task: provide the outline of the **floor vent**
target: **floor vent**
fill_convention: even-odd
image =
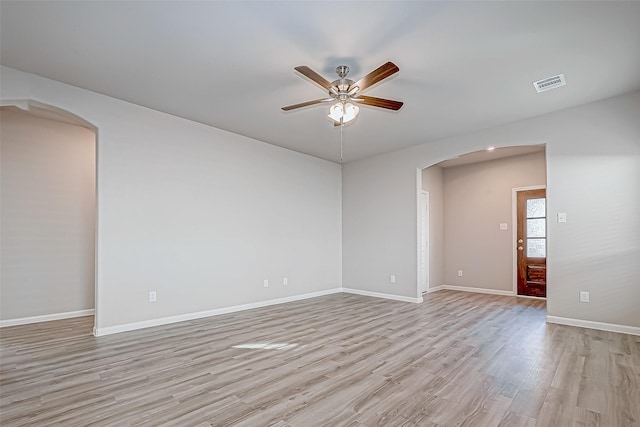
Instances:
[[[533,83],[535,88],[538,93],[542,92],[559,87],[566,85],[564,74],[560,74],[555,76],[534,82]]]

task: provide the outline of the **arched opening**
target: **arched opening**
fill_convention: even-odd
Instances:
[[[92,315],[94,328],[98,312],[96,269],[97,225],[96,155],[97,147],[97,127],[74,114],[56,107],[30,100],[4,101],[0,111],[1,126],[2,176],[2,310],[1,326],[8,326]]]
[[[546,165],[545,144],[537,145],[495,148],[472,152],[432,164],[418,171],[418,255],[418,298],[422,293],[446,289],[502,295],[519,295],[516,285],[518,279],[518,219],[515,214],[515,195],[518,190],[546,187]],[[424,204],[425,193],[429,195],[427,213]]]

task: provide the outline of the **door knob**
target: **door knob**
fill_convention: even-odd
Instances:
[[[519,239],[518,242],[519,243],[523,243],[523,239]]]
[[[522,245],[521,247],[520,245],[518,248],[519,251],[522,251],[523,249]]]

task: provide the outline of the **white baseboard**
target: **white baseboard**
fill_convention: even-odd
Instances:
[[[551,323],[572,326],[618,333],[640,336],[640,327],[635,327],[631,326],[599,322],[584,320],[547,315],[546,322]]]
[[[368,296],[387,299],[415,303],[419,303],[423,302],[423,297],[414,298],[408,297],[389,294],[360,290],[348,288],[342,288],[342,292],[359,295]]]
[[[348,293],[382,298],[406,302],[419,303],[423,302],[422,297],[418,298],[414,298],[346,288],[334,288],[334,289],[298,295],[253,303],[210,310],[173,316],[126,324],[100,328],[94,328],[94,336],[101,336],[151,327],[208,317],[235,312],[285,303],[337,293],[343,292]]]
[[[422,297],[416,298],[345,288],[336,288],[327,290],[241,305],[150,320],[102,328],[94,328],[94,336],[100,336],[190,320],[279,304],[343,292],[347,293],[381,298],[406,302],[417,303],[424,302]],[[599,322],[569,318],[548,315],[546,321],[551,323],[640,336],[640,327]],[[4,320],[0,321],[0,328],[49,321],[94,315],[95,309],[87,309],[78,311]],[[509,296],[513,296],[513,292],[478,288],[463,287],[448,285],[444,285],[428,289],[428,293],[444,290],[451,290]]]
[[[290,302],[327,295],[341,292],[343,288],[335,288],[327,290],[281,298],[240,305],[198,312],[166,317],[131,323],[101,328],[94,328],[93,334],[96,336],[101,336],[140,329],[202,318],[257,308],[280,304]]]
[[[519,298],[532,299],[541,300],[546,301],[546,297],[540,297],[524,295],[514,295]]]
[[[44,315],[21,318],[4,320],[0,321],[0,328],[5,327],[21,325],[57,320],[79,317],[94,315],[95,309],[86,309],[77,311]]]
[[[429,292],[434,292],[442,290],[450,290],[466,292],[480,293],[487,294],[505,296],[514,296],[515,294],[511,291],[497,290],[481,288],[469,287],[458,286],[450,285],[442,285],[429,289],[428,293]]]

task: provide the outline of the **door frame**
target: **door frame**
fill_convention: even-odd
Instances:
[[[423,194],[426,193],[428,198],[428,192],[422,189],[422,174],[423,168],[416,168],[415,194],[416,208],[416,230],[416,237],[415,246],[416,250],[415,254],[416,258],[416,273],[415,280],[416,302],[422,303],[423,302],[421,278],[421,263],[422,259],[421,242],[421,232],[423,228],[422,222],[422,207]],[[429,290],[429,283],[428,278],[430,274],[430,267],[427,262],[427,293]],[[427,239],[430,239],[429,230],[427,227]]]
[[[430,287],[430,265],[429,261],[430,253],[430,229],[429,200],[429,192],[421,189],[419,196],[418,223],[418,268],[417,272],[418,282],[418,295],[421,296],[423,292],[428,292]],[[422,247],[422,241],[423,231],[425,231],[426,245],[426,249],[423,254]],[[425,265],[424,272],[424,276],[423,275],[422,265],[423,261]],[[424,278],[424,288],[422,286]]]
[[[546,191],[546,185],[533,185],[535,186],[517,187],[512,189],[512,263],[512,286],[513,284],[512,291],[514,296],[523,298],[546,299],[542,297],[535,297],[523,295],[518,295],[517,286],[518,273],[517,256],[517,192],[523,191],[545,189]],[[548,226],[547,228],[547,235],[548,233]],[[548,215],[547,217],[547,223],[548,221]],[[547,255],[547,261],[548,259],[548,253]]]

